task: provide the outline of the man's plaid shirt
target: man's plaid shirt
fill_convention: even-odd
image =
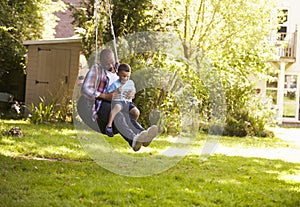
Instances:
[[[93,111],[93,120],[96,120],[97,116],[97,113],[101,106],[102,100],[97,98],[99,97],[101,93],[107,93],[107,89],[109,85],[109,79],[106,74],[105,70],[102,68],[100,64],[99,64],[92,66],[92,67],[87,74],[81,89],[82,94],[83,94],[89,98],[95,100],[95,102],[92,109]]]

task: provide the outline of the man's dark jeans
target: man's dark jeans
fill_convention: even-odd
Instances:
[[[129,110],[124,109],[118,113],[115,117],[113,124],[113,127],[114,133],[120,133],[124,139],[128,142],[130,146],[132,146],[132,142],[135,135],[136,135],[145,129],[135,120],[133,116],[129,114]],[[104,134],[107,133],[105,129],[108,122],[109,116],[111,109],[111,102],[105,101],[103,101],[100,108],[98,112],[98,116],[97,121],[100,131]]]

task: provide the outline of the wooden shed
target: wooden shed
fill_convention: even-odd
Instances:
[[[24,45],[28,47],[28,57],[27,72],[25,96],[25,104],[30,105],[32,103],[36,104],[40,102],[40,97],[44,97],[47,103],[53,100],[62,101],[62,97],[72,97],[73,90],[78,73],[79,67],[79,60],[81,48],[81,38],[58,38],[60,39],[29,41],[24,41]]]

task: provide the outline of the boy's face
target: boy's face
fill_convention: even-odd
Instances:
[[[119,78],[121,83],[123,84],[127,82],[129,80],[131,73],[132,72],[120,71],[122,72],[118,73]]]

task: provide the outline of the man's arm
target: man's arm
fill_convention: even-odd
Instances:
[[[113,96],[113,92],[109,93],[106,93],[108,94],[102,93],[98,96],[99,99],[108,100],[106,101],[111,101]]]
[[[100,99],[110,101],[113,99],[115,91],[117,91],[118,87],[117,89],[117,83],[115,82],[111,84],[108,88],[107,93],[103,94],[105,93],[101,93],[98,97],[98,99]]]
[[[89,71],[86,76],[81,89],[81,93],[86,96],[90,98],[97,98],[100,94],[100,92],[97,92],[95,84],[96,80],[97,82],[97,77],[98,67],[94,66],[89,70]]]

